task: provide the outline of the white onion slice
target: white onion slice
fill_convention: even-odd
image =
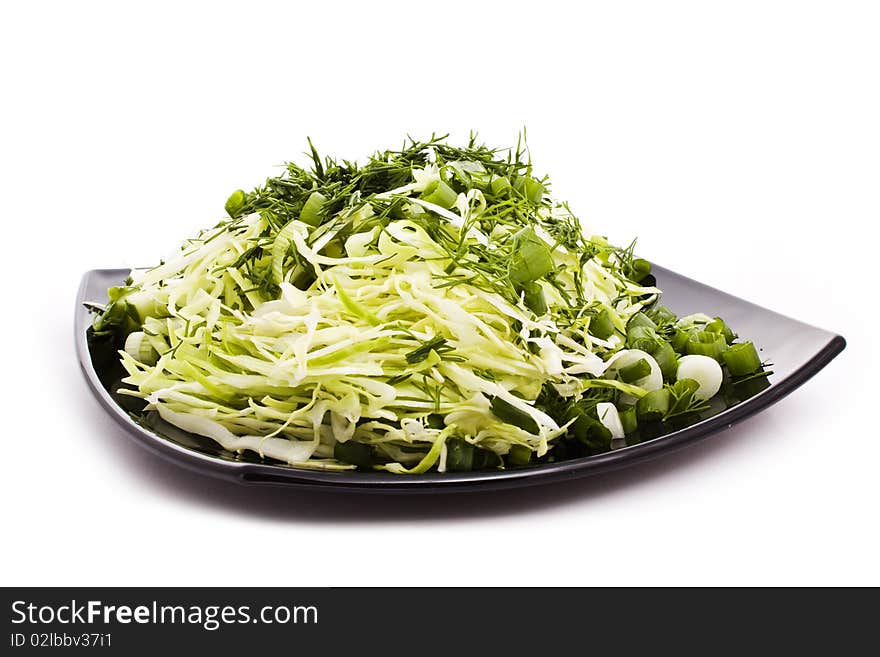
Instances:
[[[676,376],[677,380],[688,378],[697,381],[699,387],[693,397],[698,400],[706,400],[717,394],[721,386],[723,375],[721,367],[713,358],[702,355],[686,355],[679,359]]]
[[[617,410],[613,403],[605,402],[601,402],[596,405],[597,414],[600,421],[612,433],[612,439],[620,439],[625,437],[625,433]]]

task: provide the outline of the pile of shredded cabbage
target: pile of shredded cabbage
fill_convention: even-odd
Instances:
[[[151,269],[133,271],[125,286],[109,290],[111,302],[96,320],[94,330],[119,334],[127,393],[146,400],[145,410],[184,430],[211,438],[229,451],[249,450],[294,466],[339,470],[362,468],[404,473],[502,467],[546,459],[559,442],[577,443],[570,430],[581,414],[599,428],[580,441],[581,454],[602,451],[625,437],[619,415],[648,392],[665,386],[659,366],[646,350],[627,349],[627,325],[634,315],[655,305],[659,291],[628,251],[582,229],[568,208],[548,197],[549,182],[535,177],[520,148],[506,156],[473,143],[460,150],[434,139],[376,155],[363,167],[317,158],[311,171],[291,164],[286,174],[251,193],[236,192],[226,206],[231,218],[185,243],[173,257]],[[623,382],[617,374],[623,363],[645,358],[651,372],[637,381]],[[600,338],[590,328],[600,314],[614,326]],[[694,315],[674,325],[704,327],[712,318]]]

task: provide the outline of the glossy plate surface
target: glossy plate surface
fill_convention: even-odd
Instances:
[[[84,302],[106,302],[106,288],[119,284],[128,276],[128,269],[92,270],[83,276],[76,303],[75,335],[78,357],[87,382],[105,409],[134,440],[181,466],[242,483],[381,493],[417,493],[494,490],[566,480],[616,468],[661,455],[725,429],[739,421],[768,407],[807,381],[843,350],[846,341],[840,336],[775,313],[655,265],[656,284],[663,292],[662,303],[680,316],[698,312],[721,317],[740,334],[753,341],[762,351],[762,358],[772,361],[770,385],[747,399],[697,423],[650,440],[598,455],[502,471],[408,475],[362,472],[324,472],[265,462],[247,452],[242,456],[226,451],[210,439],[190,434],[159,420],[149,426],[136,422],[109,391],[122,370],[114,358],[90,350],[85,334],[93,319]]]

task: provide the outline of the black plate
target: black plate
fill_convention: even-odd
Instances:
[[[845,348],[845,340],[840,336],[800,322],[742,300],[657,266],[652,269],[663,292],[663,304],[679,315],[701,312],[722,317],[738,332],[762,348],[762,358],[771,360],[773,373],[767,387],[748,398],[690,426],[640,443],[598,455],[502,471],[401,475],[379,472],[323,472],[263,461],[247,451],[243,456],[226,451],[209,439],[187,433],[160,420],[148,427],[138,423],[120,406],[110,391],[121,369],[114,354],[91,353],[85,334],[93,319],[84,302],[106,302],[106,288],[119,284],[128,276],[128,269],[96,270],[85,273],[78,294],[75,317],[76,345],[81,367],[92,390],[107,412],[140,444],[178,464],[200,472],[247,484],[264,484],[330,490],[393,493],[419,493],[488,490],[526,486],[575,478],[622,467],[669,452],[725,429],[773,404],[812,377]]]

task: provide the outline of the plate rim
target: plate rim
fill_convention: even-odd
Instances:
[[[788,395],[815,375],[845,349],[846,341],[843,336],[785,317],[828,335],[828,340],[816,354],[794,371],[756,395],[698,423],[638,444],[600,454],[516,469],[458,473],[427,473],[419,475],[397,475],[389,473],[333,472],[264,463],[236,462],[201,453],[174,442],[139,425],[115,402],[101,383],[92,362],[86,337],[87,319],[92,315],[84,306],[86,292],[92,277],[127,271],[121,268],[90,269],[83,274],[77,294],[74,324],[76,350],[81,369],[90,389],[103,408],[136,443],[165,459],[193,471],[242,484],[343,492],[398,493],[477,492],[546,484],[588,476],[625,467],[661,456],[723,432],[743,420],[762,411]],[[756,307],[756,305],[673,271],[654,265],[655,270],[672,273],[692,283]],[[762,310],[778,315],[775,311],[758,306]]]

